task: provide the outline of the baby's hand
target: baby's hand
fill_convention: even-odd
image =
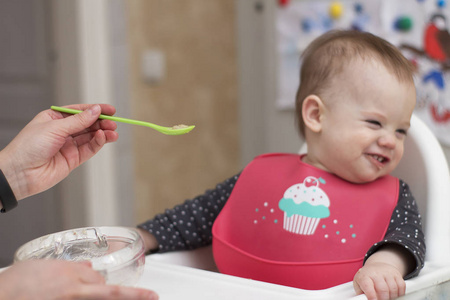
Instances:
[[[401,273],[397,268],[390,264],[382,262],[374,262],[370,264],[367,264],[358,271],[355,276],[353,282],[354,288],[357,294],[361,294],[364,293],[369,300],[384,300],[397,298],[405,294],[406,285]]]

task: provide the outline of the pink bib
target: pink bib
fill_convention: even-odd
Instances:
[[[215,260],[220,272],[227,274],[305,289],[324,289],[352,280],[354,275],[363,264],[365,254],[373,244],[383,239],[389,224],[390,218],[398,200],[399,180],[391,176],[386,176],[368,184],[353,184],[331,174],[302,162],[301,156],[293,154],[267,154],[256,157],[242,172],[226,204],[213,225],[213,251]]]

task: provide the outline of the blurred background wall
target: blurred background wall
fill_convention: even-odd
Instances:
[[[130,77],[131,87],[130,100],[133,117],[140,120],[149,120],[154,123],[169,126],[180,124],[195,124],[196,128],[189,134],[181,136],[168,136],[159,134],[147,128],[133,127],[134,140],[132,146],[135,150],[135,190],[138,220],[143,221],[156,211],[161,211],[178,203],[187,197],[193,197],[239,171],[240,164],[239,137],[240,120],[238,114],[238,78],[235,4],[233,0],[219,1],[153,1],[139,0],[126,2],[128,25],[128,37],[130,52]],[[163,67],[161,78],[149,78],[144,75],[143,68],[146,55],[156,55]]]

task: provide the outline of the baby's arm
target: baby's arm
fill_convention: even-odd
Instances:
[[[145,249],[145,253],[151,252],[157,250],[159,246],[159,244],[157,240],[154,235],[147,231],[141,228],[137,228],[137,230],[143,240]]]
[[[172,208],[139,225],[138,230],[144,240],[146,251],[163,252],[181,250],[189,250],[208,245],[212,243],[212,225],[229,197],[239,176],[240,175],[236,175],[217,185],[215,189],[207,190],[205,193]]]
[[[369,300],[374,299],[393,299],[405,294],[405,290],[406,286],[403,277],[411,272],[415,264],[414,257],[401,246],[393,244],[389,244],[381,248],[367,259],[364,266],[356,273],[353,283],[356,293],[360,294],[364,293]]]
[[[369,299],[376,299],[377,294],[380,299],[389,299],[389,295],[395,295],[397,290],[404,293],[404,279],[412,278],[418,275],[423,266],[425,254],[425,246],[420,217],[416,203],[407,184],[401,181],[400,186],[398,203],[392,215],[390,224],[385,236],[384,240],[377,243],[367,252],[364,267],[360,269],[354,278],[354,286],[357,293],[365,293]],[[386,298],[379,297],[384,293],[380,290],[387,287],[391,287],[389,293],[385,292]]]

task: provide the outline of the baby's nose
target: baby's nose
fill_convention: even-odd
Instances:
[[[385,133],[387,134],[383,134],[378,140],[378,144],[382,147],[385,147],[390,149],[394,149],[395,148],[397,139],[396,140],[395,132],[394,134],[390,133]]]

